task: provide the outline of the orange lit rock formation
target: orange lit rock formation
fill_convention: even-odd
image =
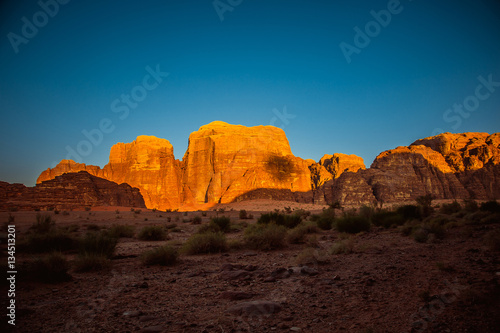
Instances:
[[[111,148],[109,163],[102,169],[65,160],[55,167],[42,172],[37,182],[47,180],[68,172],[87,171],[92,175],[139,188],[148,208],[169,209],[205,209],[216,203],[225,203],[241,200],[261,198],[326,204],[338,201],[344,204],[359,204],[370,203],[374,200],[388,202],[412,200],[422,195],[430,194],[439,199],[487,199],[500,198],[500,134],[474,133],[453,134],[447,133],[419,140],[407,147],[400,147],[380,153],[369,169],[365,168],[363,159],[357,156],[341,154],[326,155],[317,163],[311,160],[304,160],[293,155],[284,132],[280,129],[272,126],[262,126],[248,127],[216,121],[202,127],[190,135],[188,148],[182,161],[175,160],[172,146],[167,140],[149,136],[140,136],[132,143],[118,143]]]

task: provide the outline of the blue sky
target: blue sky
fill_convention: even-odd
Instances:
[[[114,1],[42,0],[43,6],[36,1],[6,0],[0,6],[0,109],[3,124],[0,134],[0,180],[33,185],[40,172],[68,156],[68,147],[78,153],[84,163],[103,166],[107,163],[110,147],[117,142],[130,142],[143,133],[167,139],[173,144],[176,158],[181,159],[187,147],[189,133],[214,120],[249,126],[274,124],[284,129],[296,156],[318,160],[325,154],[342,153],[361,155],[368,167],[378,153],[442,131],[457,132],[475,131],[492,133],[500,131],[500,35],[500,7],[495,0],[471,1],[392,0],[388,1],[220,0],[216,10],[213,0],[155,1]],[[345,56],[340,44],[357,47],[357,52]],[[368,35],[356,41],[355,26]],[[453,109],[453,105],[467,103],[468,110]],[[376,21],[371,12],[379,13],[384,26]],[[156,81],[150,72],[168,73],[161,74]],[[82,131],[93,134],[93,144]],[[122,97],[130,95],[128,104]],[[289,118],[282,117],[285,108]]]

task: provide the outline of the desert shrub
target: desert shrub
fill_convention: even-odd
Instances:
[[[111,266],[111,262],[106,256],[98,254],[92,253],[83,253],[78,255],[74,263],[74,268],[76,272],[80,272],[99,271],[107,269]]]
[[[491,224],[500,222],[500,213],[497,213],[493,214],[489,214],[481,219],[480,222],[482,224]]]
[[[166,239],[167,237],[167,233],[165,229],[161,226],[144,226],[139,232],[138,237],[140,240],[149,241],[161,241]]]
[[[298,254],[295,260],[296,264],[301,266],[304,265],[309,265],[324,264],[328,262],[328,260],[327,256],[325,252],[314,248],[308,247]]]
[[[442,204],[439,210],[440,213],[450,215],[459,212],[462,208],[462,206],[456,200],[451,203],[447,204]]]
[[[323,230],[328,230],[332,229],[335,219],[331,217],[327,216],[319,216],[319,217],[316,221],[318,227]]]
[[[246,219],[248,218],[247,211],[242,209],[242,210],[239,211],[239,219]]]
[[[50,231],[55,227],[55,221],[53,220],[51,215],[37,213],[36,216],[36,221],[30,228],[33,232],[38,233],[46,233]]]
[[[262,224],[269,224],[273,223],[277,225],[284,226],[288,228],[293,228],[300,224],[302,220],[300,215],[293,214],[291,215],[286,215],[276,212],[271,212],[266,214],[262,214],[260,218],[258,219],[257,223]]]
[[[227,251],[227,243],[226,238],[224,233],[220,232],[208,232],[204,233],[198,233],[191,236],[182,247],[182,252],[183,252],[189,255],[211,253],[218,253]]]
[[[60,211],[56,209],[54,210],[54,214],[56,214],[56,215],[60,213]]]
[[[349,254],[353,252],[354,246],[354,242],[352,238],[349,238],[337,241],[331,246],[330,251],[331,254]]]
[[[358,215],[366,219],[371,220],[372,217],[375,212],[375,208],[370,206],[364,205],[359,208],[359,212]]]
[[[372,219],[372,223],[376,226],[380,226],[385,228],[389,228],[393,226],[394,225],[398,226],[404,224],[406,220],[403,216],[397,212],[387,211],[382,210],[373,214]]]
[[[304,220],[308,218],[311,214],[311,212],[303,209],[298,209],[294,211],[294,214],[301,217]]]
[[[370,224],[369,220],[363,217],[359,216],[344,216],[346,217],[339,218],[335,220],[335,225],[338,232],[344,232],[352,234],[370,230]]]
[[[59,253],[53,253],[49,255],[42,258],[38,258],[28,264],[27,269],[27,274],[29,277],[44,283],[56,283],[71,280],[71,276],[67,272],[69,268],[69,263],[63,255]]]
[[[500,230],[491,230],[485,235],[484,240],[485,245],[494,251],[500,251]]]
[[[170,266],[174,265],[177,261],[178,257],[178,251],[169,245],[165,245],[160,247],[144,252],[141,257],[143,264],[148,265],[153,265]]]
[[[339,201],[335,201],[337,202],[334,202],[330,204],[329,205],[330,208],[333,209],[342,209],[342,207]]]
[[[421,219],[422,215],[422,212],[419,206],[415,205],[405,205],[401,206],[396,209],[396,213],[402,216],[405,220],[420,219]]]
[[[67,211],[63,211],[62,214],[64,216],[68,216],[71,214]]]
[[[121,213],[120,212],[119,209],[116,209],[115,212],[117,214]]]
[[[465,199],[463,202],[463,206],[465,211],[470,212],[474,212],[478,210],[479,210],[479,206],[475,200]]]
[[[192,223],[195,224],[201,224],[202,222],[202,217],[197,215],[198,216],[194,216],[192,220]]]
[[[421,227],[419,228],[418,228],[413,232],[413,236],[414,240],[420,243],[424,243],[427,242],[429,233],[427,230]]]
[[[112,257],[118,242],[118,238],[112,237],[107,231],[102,231],[100,232],[89,232],[81,239],[79,249],[79,255],[93,255],[102,256],[108,258]]]
[[[244,239],[245,243],[249,248],[261,250],[273,250],[285,247],[286,228],[282,226],[271,223],[272,224],[260,225],[253,225],[249,227],[245,230]]]
[[[60,229],[53,229],[48,232],[42,233],[31,233],[26,236],[26,241],[19,244],[19,250],[24,251],[36,253],[44,253],[57,251],[61,252],[68,251],[76,249],[78,243],[76,239],[71,236],[67,231]]]
[[[491,201],[485,202],[480,205],[480,210],[482,211],[486,211],[494,213],[500,213],[500,205],[497,201],[493,200]]]
[[[204,211],[200,214],[204,217],[208,216],[207,215],[207,212]]]
[[[220,231],[225,232],[229,232],[230,230],[231,225],[231,221],[229,217],[223,216],[219,216],[221,217],[215,217],[211,218],[210,223],[212,225],[214,225],[218,227]]]
[[[434,198],[431,194],[427,194],[427,195],[417,197],[416,201],[418,205],[422,207],[422,216],[425,217],[429,216],[432,212],[433,210],[432,206],[432,202]]]
[[[90,225],[86,225],[88,226],[86,227],[88,231],[99,231],[101,228],[96,224],[88,224]]]
[[[90,211],[91,209],[91,207],[87,206],[83,209],[85,209],[85,211]]]
[[[135,233],[135,227],[131,225],[112,225],[108,232],[112,237],[117,238],[130,238],[134,237]]]
[[[134,214],[139,214],[143,211],[140,209],[136,209],[135,211],[134,209]]]
[[[287,235],[287,239],[289,243],[297,244],[302,243],[305,241],[305,236],[308,234],[317,232],[317,228],[315,224],[307,223],[302,223],[300,224],[294,228],[289,230]]]

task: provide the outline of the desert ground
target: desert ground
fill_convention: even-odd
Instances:
[[[433,216],[445,219],[440,237],[430,234],[422,241],[415,236],[404,232],[405,225],[386,228],[372,225],[369,231],[352,234],[313,227],[313,215],[322,213],[327,206],[308,205],[286,202],[257,200],[219,206],[204,212],[166,212],[120,207],[93,207],[90,211],[46,212],[20,211],[0,213],[3,266],[7,272],[7,225],[16,225],[16,248],[15,327],[8,324],[4,313],[1,327],[3,331],[24,332],[500,332],[500,257],[498,237],[500,230],[499,215],[482,211],[441,213],[437,207]],[[51,254],[40,251],[29,251],[24,244],[32,233],[37,214],[49,214],[56,224],[52,227],[62,230],[76,239],[90,232],[105,232],[115,225],[124,225],[135,232],[131,237],[121,237],[105,267],[83,271],[76,269],[77,250],[63,251],[62,255],[68,263],[68,278],[63,281],[41,281],[30,268],[30,263]],[[284,215],[307,211],[302,223],[311,227],[302,238],[292,241],[288,229],[282,247],[272,250],[249,248],[244,241],[245,230],[251,227],[261,215],[278,209]],[[228,248],[218,253],[188,254],[182,252],[183,244],[212,218],[223,216],[231,218],[231,228],[226,234]],[[176,262],[168,266],[145,264],[142,253],[166,244],[181,252]],[[166,239],[160,241],[140,240],[138,235],[144,226],[161,226],[167,233]],[[9,285],[4,278],[1,295],[7,295]],[[2,297],[2,309],[7,313],[8,297]],[[241,209],[246,210],[250,218],[240,219]],[[342,216],[342,210],[335,209],[335,216]]]

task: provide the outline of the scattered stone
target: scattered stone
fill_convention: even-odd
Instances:
[[[300,332],[301,330],[301,329],[297,327],[294,327],[290,328],[290,331],[296,332]]]
[[[143,313],[140,311],[124,311],[122,315],[126,317],[131,317],[131,318],[140,316]]]
[[[278,268],[271,273],[271,276],[276,279],[284,279],[290,277],[291,273],[288,269],[284,268]],[[293,270],[292,271],[293,273]]]
[[[305,275],[314,276],[319,274],[318,270],[311,268],[307,266],[303,266],[300,272]]]
[[[223,271],[220,275],[221,278],[225,280],[247,279],[251,277],[251,273],[248,272],[243,270],[238,270],[234,271]]]
[[[257,301],[252,301],[240,303],[232,306],[226,310],[229,313],[236,315],[250,315],[255,316],[264,315],[268,315],[280,312],[282,310],[282,306],[278,302],[268,301],[259,300]]]
[[[263,282],[268,283],[276,282],[276,278],[275,278],[271,276],[268,277],[263,280]]]

